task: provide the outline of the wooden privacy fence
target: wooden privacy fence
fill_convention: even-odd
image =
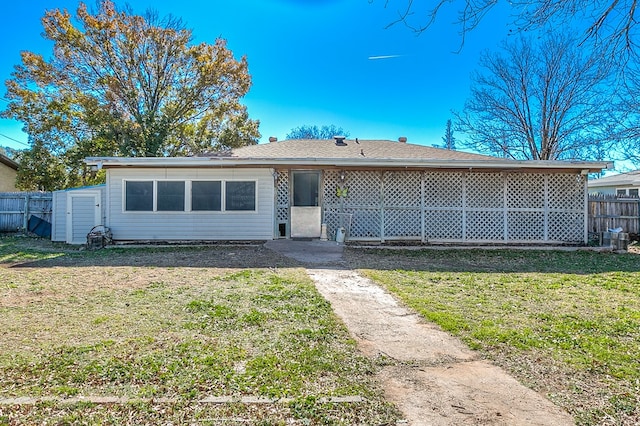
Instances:
[[[15,192],[13,193],[0,193],[0,232],[14,232],[28,230],[29,219],[34,216],[51,224],[52,218],[52,194],[48,192]]]
[[[589,195],[588,229],[589,233],[597,233],[606,232],[610,229],[622,228],[622,232],[628,233],[637,240],[640,229],[640,198],[636,198],[613,196]]]

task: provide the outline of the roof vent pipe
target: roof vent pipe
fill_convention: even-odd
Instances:
[[[334,138],[336,146],[344,146],[348,145],[343,141],[347,138],[344,136],[334,136]]]
[[[277,142],[278,138],[277,140],[277,137],[271,136],[272,137],[268,137],[270,138],[268,139],[270,143]]]
[[[398,138],[398,141],[401,143],[406,143],[407,141],[407,137],[402,136]]]

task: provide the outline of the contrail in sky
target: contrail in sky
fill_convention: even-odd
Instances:
[[[373,60],[388,59],[401,57],[404,55],[383,55],[379,56],[372,56],[368,57],[369,60]]]

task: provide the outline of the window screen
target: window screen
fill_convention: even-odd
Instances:
[[[125,209],[128,211],[153,211],[153,181],[127,181],[125,185],[125,200],[126,198]]]
[[[629,192],[629,196],[632,196],[637,197],[639,194],[639,189],[635,188],[631,189],[631,188],[627,191]]]
[[[230,211],[255,211],[255,182],[251,181],[228,181],[225,185],[225,210]]]
[[[192,211],[221,211],[221,181],[192,181],[191,191],[192,199]]]
[[[320,175],[316,172],[294,172],[293,177],[293,206],[319,206],[319,199],[318,195],[319,189],[319,183]]]
[[[185,181],[157,181],[157,211],[184,211],[185,201]]]
[[[618,194],[616,195],[626,195],[626,190],[624,189],[617,189],[616,193]]]

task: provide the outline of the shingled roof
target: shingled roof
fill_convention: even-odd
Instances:
[[[531,169],[580,170],[586,172],[599,172],[604,168],[610,168],[609,162],[558,161],[531,161],[507,159],[484,155],[387,140],[363,140],[349,139],[338,143],[334,140],[306,140],[302,139],[277,141],[237,148],[229,151],[192,157],[143,157],[135,158],[113,157],[90,157],[85,159],[86,163],[99,168],[128,167],[302,167],[381,168],[432,168],[455,169],[518,170]]]
[[[271,158],[308,159],[312,158],[341,159],[418,159],[449,160],[496,160],[496,157],[445,149],[388,140],[346,140],[341,144],[336,144],[336,140],[320,140],[296,139],[242,147],[232,150],[232,157],[243,158]]]

